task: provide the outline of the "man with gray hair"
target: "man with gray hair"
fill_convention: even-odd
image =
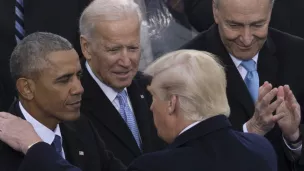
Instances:
[[[84,116],[80,115],[80,107],[83,90],[80,80],[82,73],[79,57],[69,41],[57,35],[51,33],[37,32],[25,37],[15,48],[11,56],[10,63],[11,74],[17,88],[19,99],[14,102],[9,112],[15,115],[16,117],[2,115],[0,125],[1,139],[9,145],[1,144],[0,153],[0,168],[4,171],[14,171],[21,170],[27,165],[22,162],[26,161],[34,161],[23,155],[30,151],[33,158],[44,158],[48,160],[50,156],[44,157],[40,150],[51,147],[59,156],[57,164],[64,163],[60,168],[66,168],[69,164],[64,159],[73,165],[78,167],[84,171],[120,171],[125,169],[122,163],[114,157],[112,153],[106,151],[104,144],[88,119]],[[22,137],[19,132],[24,132],[19,127],[17,117],[29,122],[33,127],[38,136],[31,136],[24,141],[17,141],[18,137]],[[32,170],[38,170],[45,162],[34,163]],[[14,133],[15,140],[3,135],[8,132]],[[54,166],[49,166],[52,168],[58,169]],[[8,125],[4,123],[12,123]],[[51,157],[54,156],[52,152]]]
[[[303,110],[304,104],[304,90],[303,67],[304,59],[300,56],[304,54],[304,40],[298,37],[293,36],[268,27],[271,17],[274,0],[213,0],[213,11],[215,23],[208,31],[202,33],[183,47],[181,49],[191,49],[207,51],[218,56],[226,67],[227,79],[227,89],[228,99],[231,110],[231,114],[229,118],[234,128],[246,132],[255,133],[266,137],[272,144],[276,151],[278,159],[278,167],[279,171],[289,171],[297,169],[304,170],[304,158],[302,144],[304,139],[302,126],[300,125],[301,119],[301,105]]]
[[[159,59],[147,68],[145,74],[152,76],[152,80],[151,85],[147,87],[153,98],[153,102],[151,106],[158,135],[170,145],[166,150],[145,155],[135,160],[129,167],[128,171],[201,171],[205,170],[220,171],[226,170],[231,171],[277,171],[277,164],[275,151],[269,142],[264,137],[254,134],[248,134],[231,130],[231,125],[228,118],[230,111],[226,94],[226,79],[224,69],[220,64],[216,62],[215,56],[209,53],[205,52],[190,50],[181,50],[167,54]]]
[[[149,96],[147,95],[145,82],[138,72],[138,66],[140,58],[140,32],[142,17],[141,11],[136,3],[131,0],[94,0],[83,12],[80,19],[80,37],[82,52],[86,60],[83,64],[83,70],[82,84],[85,90],[83,96],[81,110],[92,122],[106,145],[114,154],[118,158],[126,165],[143,153],[155,151],[161,148],[164,144],[157,136],[152,117],[151,111],[149,111]]]

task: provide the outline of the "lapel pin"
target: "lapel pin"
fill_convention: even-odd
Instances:
[[[143,100],[144,96],[144,95],[140,95],[140,96]]]
[[[84,156],[84,152],[83,151],[79,151],[79,155],[82,156]]]

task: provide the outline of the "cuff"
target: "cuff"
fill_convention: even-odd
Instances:
[[[302,143],[299,147],[295,148],[291,147],[290,146],[285,139],[283,135],[282,136],[283,140],[285,144],[288,148],[288,149],[297,154],[301,154],[302,147]]]
[[[244,124],[243,125],[243,131],[244,133],[248,133],[247,127],[246,123]]]

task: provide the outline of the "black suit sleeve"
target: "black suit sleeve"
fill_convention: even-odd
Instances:
[[[115,157],[112,152],[106,149],[105,144],[101,138],[100,137],[93,125],[90,121],[89,121],[91,128],[92,131],[95,136],[97,145],[98,151],[100,155],[101,163],[103,164],[102,169],[102,171],[126,171],[126,168],[120,160],[116,158]]]
[[[18,170],[19,171],[48,171],[80,171],[82,170],[68,163],[68,161],[64,160],[55,150],[55,149],[48,144],[43,142],[41,142],[32,146],[28,151],[25,157]]]

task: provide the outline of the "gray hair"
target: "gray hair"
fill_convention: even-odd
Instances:
[[[213,3],[217,9],[219,6],[219,4],[221,0],[213,0]],[[272,8],[275,2],[275,0],[269,0],[271,5]]]
[[[142,20],[142,14],[139,6],[132,0],[94,0],[89,4],[83,12],[80,18],[79,25],[81,35],[83,35],[88,38],[92,38],[93,29],[94,29],[97,20],[98,22],[107,21],[118,20],[130,15],[130,13],[136,13],[138,17],[140,23]]]
[[[150,88],[161,100],[169,100],[173,94],[174,95],[178,96],[178,104],[179,108],[177,110],[184,116],[186,120],[197,121],[205,119],[216,115],[223,114],[229,117],[230,110],[226,93],[226,78],[224,69],[217,60],[217,58],[212,54],[204,51],[188,50],[179,50],[174,52],[171,52],[159,58],[144,71],[145,74],[152,76],[152,83]]]
[[[63,51],[74,49],[70,42],[66,39],[58,35],[50,33],[42,32],[36,32],[31,34],[24,38],[21,42],[17,44],[12,53],[10,60],[10,69],[11,75],[14,81],[16,81],[22,77],[30,78],[34,78],[45,66],[47,59],[47,55],[52,52]]]

